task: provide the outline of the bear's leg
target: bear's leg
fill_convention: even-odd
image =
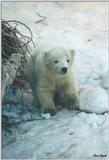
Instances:
[[[56,106],[60,106],[60,105],[63,106],[64,104],[64,93],[63,92],[59,92],[59,91],[55,93],[54,97],[54,101]],[[61,108],[62,108],[63,107],[61,107]]]
[[[79,109],[79,99],[77,90],[75,84],[70,83],[72,84],[70,84],[69,82],[69,84],[65,90],[65,105],[70,109]]]
[[[38,100],[41,108],[41,112],[44,113],[51,113],[49,114],[54,115],[56,112],[55,105],[53,100],[53,96],[52,92],[46,91],[42,90],[44,91],[39,90],[41,91],[38,91]]]

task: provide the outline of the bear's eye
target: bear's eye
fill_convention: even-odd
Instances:
[[[54,63],[58,63],[57,59],[55,62],[54,60]]]
[[[69,63],[70,60],[68,58],[67,62]]]

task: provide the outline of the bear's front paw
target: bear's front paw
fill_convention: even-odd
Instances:
[[[41,109],[41,113],[50,113],[51,117],[52,116],[56,114],[56,110],[55,107],[44,107]]]
[[[67,108],[72,109],[79,109],[79,100],[78,96],[73,94],[74,95],[67,95],[66,98],[66,104]]]

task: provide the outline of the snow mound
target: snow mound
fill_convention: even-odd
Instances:
[[[90,87],[82,89],[82,91],[80,93],[80,109],[84,111],[90,112],[92,113],[101,114],[107,111],[108,111],[108,96],[105,90],[99,87]]]
[[[105,73],[105,75],[104,75],[102,80],[102,84],[101,84],[103,88],[108,89],[109,87],[109,73],[107,73],[109,72]]]

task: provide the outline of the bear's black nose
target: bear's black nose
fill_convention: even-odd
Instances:
[[[65,67],[64,68],[63,66],[62,71],[64,74],[66,73],[68,69]]]

